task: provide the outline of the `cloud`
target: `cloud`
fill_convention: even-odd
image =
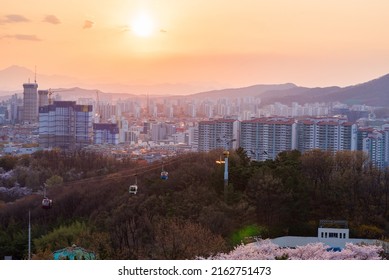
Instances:
[[[95,23],[89,20],[85,20],[83,27],[83,29],[88,29],[93,27],[94,24]]]
[[[161,34],[162,33],[166,33],[167,31],[163,29],[160,29]]]
[[[35,35],[20,34],[16,34],[14,35],[7,35],[0,37],[3,38],[9,38],[18,40],[29,41],[43,41]]]
[[[15,14],[8,14],[10,15],[5,15],[5,19],[4,20],[0,20],[0,23],[16,23],[25,22],[29,22],[30,20],[25,17],[21,15]]]
[[[6,22],[12,23],[13,22],[29,22],[30,20],[25,17],[21,15],[13,14],[8,15],[4,16],[6,17]]]
[[[44,19],[43,18],[43,22],[51,23],[52,24],[57,25],[55,24],[59,24],[62,22],[54,15],[46,15]]]

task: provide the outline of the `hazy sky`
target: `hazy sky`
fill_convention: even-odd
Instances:
[[[389,0],[383,0],[238,0],[151,0],[147,1],[121,0],[100,1],[92,0],[0,0],[0,70],[14,64],[33,69],[36,64],[40,73],[63,75],[107,83],[118,82],[127,84],[136,83],[191,83],[242,86],[263,83],[278,83],[291,82],[304,86],[348,85],[363,82],[389,73]]]

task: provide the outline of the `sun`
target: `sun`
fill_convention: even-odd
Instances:
[[[154,30],[154,23],[152,19],[149,15],[145,13],[141,13],[136,16],[133,20],[131,24],[131,28],[135,34],[136,35],[142,37],[147,37],[151,36]]]

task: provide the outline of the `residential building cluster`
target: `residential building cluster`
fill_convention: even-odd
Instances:
[[[23,84],[23,98],[18,98],[16,94],[0,105],[0,123],[6,124],[0,131],[4,143],[19,140],[23,143],[39,143],[40,148],[47,149],[58,147],[65,149],[98,149],[105,152],[110,151],[117,156],[142,154],[141,150],[160,154],[193,151],[208,151],[219,148],[224,149],[235,149],[241,146],[251,159],[260,161],[276,158],[279,152],[297,149],[302,152],[317,149],[334,152],[346,150],[363,150],[375,166],[382,168],[389,165],[389,122],[385,120],[377,120],[373,114],[374,108],[363,105],[355,105],[351,107],[338,103],[325,104],[319,103],[301,105],[297,103],[289,105],[278,103],[262,106],[260,98],[256,97],[229,98],[200,100],[193,97],[161,97],[157,98],[141,97],[115,101],[99,100],[98,91],[96,98],[80,98],[76,101],[62,101],[58,92],[49,90],[38,90],[38,86],[36,82]],[[10,127],[14,127],[16,132],[22,129],[31,131],[30,135],[21,139],[20,134],[10,132]],[[58,93],[54,100],[51,96],[54,92]]]
[[[274,117],[268,117],[242,121],[227,119],[221,119],[210,121],[203,121],[199,122],[199,132],[198,151],[209,151],[216,148],[220,148],[229,149],[238,147],[242,147],[250,158],[254,160],[261,161],[269,159],[275,159],[279,153],[285,151],[298,150],[303,153],[314,149],[318,149],[335,153],[339,151],[354,151],[359,150],[365,152],[372,164],[377,167],[382,168],[389,166],[389,122],[381,126],[381,128],[367,127],[358,127],[357,123],[353,123],[342,117],[312,117],[296,118]]]

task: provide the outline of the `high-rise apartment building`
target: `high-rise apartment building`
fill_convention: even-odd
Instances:
[[[9,115],[8,115],[10,123],[15,123],[19,121],[21,120],[18,117],[19,111],[19,107],[23,107],[18,105],[21,105],[21,99],[18,99],[17,94],[13,94],[10,100],[8,111],[9,111]]]
[[[378,168],[383,168],[386,166],[385,157],[385,135],[383,131],[379,131],[375,130],[367,135],[367,137],[364,137],[362,141],[363,143],[362,147],[362,151],[363,151],[368,155],[369,161],[372,165]]]
[[[369,134],[373,133],[375,129],[372,127],[359,127],[357,131],[357,150],[363,151],[363,139],[368,137]]]
[[[239,121],[232,119],[218,119],[210,121],[203,121],[199,122],[198,137],[198,151],[208,151],[219,148],[228,149],[236,149],[239,145],[239,128],[240,124]]]
[[[173,123],[163,122],[160,122],[156,123],[151,123],[150,130],[150,137],[152,141],[159,141],[168,139],[168,137],[172,136],[172,134],[176,133],[176,127]]]
[[[26,83],[22,85],[24,89],[23,94],[23,114],[22,121],[28,123],[36,123],[38,120],[38,95],[37,91],[38,85],[37,83]]]
[[[198,125],[195,126],[191,127],[188,128],[188,143],[192,148],[193,151],[197,151],[198,149],[199,130],[199,129]]]
[[[240,142],[241,146],[246,152],[249,157],[258,161],[263,161],[269,159],[274,159],[281,152],[296,149],[297,127],[294,119],[286,118],[263,118],[241,121],[241,131]]]
[[[39,110],[39,143],[42,148],[58,147],[64,149],[78,149],[91,144],[92,138],[92,120],[93,114],[92,109],[92,105],[77,105],[75,101],[54,101],[54,104],[40,107]]]
[[[357,150],[357,125],[343,119],[331,118],[310,118],[308,119],[299,120],[297,125],[298,141],[297,147],[299,151],[304,152],[314,149],[319,149],[334,152],[344,150]]]

